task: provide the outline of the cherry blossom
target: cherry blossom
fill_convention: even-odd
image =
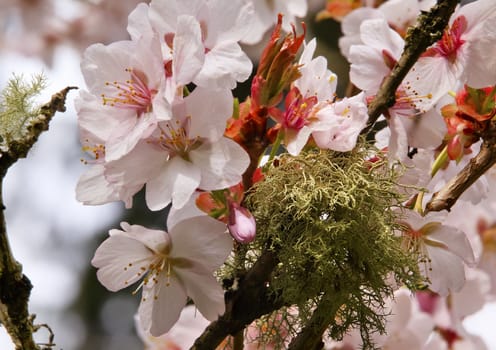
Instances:
[[[403,349],[424,349],[424,345],[431,334],[434,327],[434,322],[429,314],[421,310],[415,297],[407,288],[400,288],[394,292],[394,297],[386,299],[384,307],[379,312],[386,314],[386,329],[385,334],[376,334],[372,335],[375,344],[382,349],[400,350]],[[358,349],[363,347],[360,337],[360,333],[358,329],[352,329],[346,335],[342,342],[326,341],[325,349],[334,350],[339,350]]]
[[[305,145],[313,131],[328,129],[319,116],[319,111],[326,106],[333,102],[337,81],[337,76],[327,69],[327,60],[321,56],[312,59],[316,46],[316,40],[312,40],[305,47],[299,61],[301,77],[294,81],[290,92],[287,96],[285,102],[285,111],[278,113],[273,109],[274,117],[278,122],[280,126],[280,131],[284,134],[283,141],[289,153],[293,155],[298,155]]]
[[[154,1],[150,3],[148,15],[151,26],[163,39],[165,66],[171,66],[170,74],[179,75],[178,82],[184,84],[189,83],[188,79],[199,86],[215,88],[234,88],[237,82],[245,81],[250,75],[252,68],[252,64],[249,58],[241,49],[238,43],[250,31],[253,18],[253,3],[243,0],[227,1],[215,0],[206,1],[200,0],[190,0]],[[141,29],[131,27],[130,31],[137,32]],[[194,58],[194,65],[185,63]],[[134,20],[139,24],[146,20]],[[142,9],[140,13],[147,14]]]
[[[362,93],[349,98],[346,98],[324,107],[317,112],[317,118],[320,118],[324,127],[320,128],[312,133],[314,139],[317,146],[323,149],[330,149],[342,152],[346,152],[352,150],[356,144],[358,136],[362,130],[366,125],[368,118],[367,108],[365,103],[364,94]]]
[[[290,91],[287,95],[285,101],[285,111],[281,112],[274,109],[270,110],[274,118],[278,123],[276,129],[283,134],[283,141],[290,155],[298,155],[311,135],[319,147],[325,149],[332,149],[340,151],[350,151],[355,145],[359,132],[364,128],[368,117],[363,94],[334,102],[337,79],[336,75],[327,69],[327,61],[321,56],[312,59],[316,45],[316,41],[312,40],[305,48],[299,61],[301,77],[295,80]]]
[[[195,305],[204,317],[212,321],[224,312],[223,290],[212,274],[216,269],[222,265],[232,249],[232,240],[226,233],[225,225],[206,216],[188,219],[177,223],[169,228],[169,232],[148,229],[142,226],[121,223],[122,230],[113,229],[109,232],[110,237],[102,243],[95,253],[92,264],[98,268],[97,275],[100,282],[111,291],[117,291],[143,279],[139,287],[143,289],[140,306],[138,311],[141,324],[144,330],[154,336],[159,336],[170,330],[177,320],[189,296],[195,301]]]
[[[423,217],[415,211],[409,210],[404,213],[401,223],[404,227],[402,235],[404,247],[410,251],[415,252],[419,255],[419,267],[424,275],[428,278],[429,288],[443,296],[453,291],[459,291],[465,283],[464,262],[471,266],[475,264],[474,254],[471,246],[464,232],[461,231],[455,227],[444,225],[444,215],[440,213],[429,213]]]
[[[439,111],[440,107],[432,108],[428,110],[420,108],[426,105],[424,101],[432,99],[430,95],[421,96],[410,92],[406,85],[401,84],[396,93],[395,104],[387,110],[388,123],[390,130],[389,148],[388,156],[391,160],[396,159],[404,161],[408,152],[408,147],[414,147],[430,149],[434,149],[441,144],[446,131],[446,127]],[[390,73],[394,65],[399,58],[403,49],[404,43],[399,34],[392,30],[384,19],[378,18],[363,21],[360,27],[361,39],[363,44],[351,46],[349,58],[351,63],[350,74],[351,81],[360,88],[364,90],[371,100],[382,82],[382,79]]]
[[[243,38],[242,42],[248,44],[255,44],[261,41],[264,34],[275,24],[278,14],[282,14],[283,18],[282,27],[285,32],[291,32],[291,25],[296,23],[295,17],[304,17],[307,12],[307,1],[303,0],[252,0],[254,7],[254,21],[251,29],[248,35]]]
[[[144,341],[146,350],[189,349],[193,345],[194,341],[203,331],[208,326],[209,321],[203,317],[200,313],[198,313],[194,305],[186,305],[183,309],[177,322],[168,332],[158,337],[153,336],[143,330],[140,321],[139,314],[135,314],[135,325],[138,335]]]
[[[496,13],[496,2],[489,0],[479,0],[460,7],[451,17],[449,27],[445,31],[442,38],[419,59],[405,79],[405,86],[411,93],[421,95],[431,95],[433,99],[425,99],[418,104],[426,110],[450,90],[454,89],[458,81],[475,88],[480,88],[494,84],[496,80],[496,60],[487,48],[494,47],[496,40],[496,29],[495,25]]]
[[[184,206],[197,188],[208,190],[222,189],[240,183],[242,174],[249,163],[248,155],[237,143],[223,136],[227,119],[232,113],[232,96],[229,90],[214,90],[197,87],[188,97],[173,106],[172,120],[158,123],[156,132],[137,145],[133,151],[121,159],[107,163],[105,174],[108,181],[119,188],[140,188],[146,184],[146,201],[150,209],[155,210],[162,209],[170,203],[177,208]]]
[[[86,102],[91,103],[92,107],[86,106],[79,109],[80,122],[84,123],[83,128],[94,130],[102,127],[104,123],[111,123],[111,119],[115,120],[112,130],[105,140],[105,157],[107,161],[115,160],[127,154],[140,140],[149,136],[155,130],[158,120],[170,120],[170,108],[160,92],[165,88],[163,84],[164,70],[160,54],[159,42],[157,37],[144,37],[137,41],[121,41],[105,46],[101,44],[92,45],[86,50],[81,64],[83,73],[89,92],[98,98],[94,99],[85,98]],[[85,113],[92,113],[86,118]]]

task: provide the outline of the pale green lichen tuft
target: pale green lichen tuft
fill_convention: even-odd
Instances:
[[[266,172],[265,180],[257,184],[247,198],[247,204],[257,220],[257,239],[252,245],[255,251],[270,249],[277,253],[280,262],[272,275],[271,288],[283,298],[285,305],[298,305],[298,316],[303,328],[320,302],[325,301],[335,315],[329,321],[328,334],[334,339],[340,339],[351,326],[360,329],[365,347],[374,347],[369,336],[374,332],[384,332],[384,315],[380,312],[385,297],[392,296],[394,290],[390,279],[413,288],[422,282],[415,259],[401,249],[399,238],[394,235],[397,213],[393,208],[401,203],[402,197],[397,191],[396,176],[383,162],[369,163],[364,160],[369,151],[365,146],[358,150],[346,153],[315,150],[293,157],[285,155]]]
[[[33,124],[37,123],[40,116],[40,106],[35,106],[34,99],[46,86],[46,79],[43,74],[33,75],[29,81],[25,80],[22,75],[13,75],[0,95],[0,151],[5,152],[10,151],[10,145],[20,143],[26,138],[26,134],[31,132],[30,129]]]

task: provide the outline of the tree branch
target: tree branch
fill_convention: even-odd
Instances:
[[[291,342],[287,350],[317,350],[322,349],[323,345],[322,338],[327,328],[332,321],[336,317],[336,313],[341,305],[341,304],[335,301],[335,300],[331,302],[325,294],[313,312],[311,319],[299,333]]]
[[[67,93],[74,87],[68,87],[51,97],[51,101],[41,107],[39,116],[30,123],[22,140],[17,140],[10,143],[8,149],[0,154],[0,173],[1,177],[0,184],[0,321],[9,334],[17,350],[42,350],[34,341],[33,334],[39,327],[33,324],[34,316],[29,315],[28,304],[32,284],[22,272],[22,267],[15,259],[11,251],[7,235],[4,213],[5,208],[2,195],[2,188],[3,180],[9,167],[19,159],[25,157],[38,138],[41,132],[48,129],[49,122],[57,111],[65,111],[65,100]],[[52,344],[48,344],[44,349],[49,349]]]
[[[65,100],[69,91],[73,89],[77,89],[77,87],[68,87],[55,94],[53,94],[49,102],[41,106],[39,115],[35,119],[30,121],[21,140],[13,140],[9,142],[8,149],[5,151],[0,152],[0,177],[4,177],[9,167],[21,158],[25,158],[31,148],[37,140],[40,134],[44,131],[48,130],[49,122],[56,112],[65,112]]]
[[[249,271],[240,283],[238,288],[231,294],[226,292],[226,312],[218,320],[211,323],[200,337],[195,342],[191,350],[209,350],[214,349],[229,335],[233,335],[242,330],[253,321],[262,316],[278,309],[283,306],[282,302],[268,287],[272,271],[276,267],[278,260],[275,253],[271,251],[265,251]]]
[[[418,18],[417,26],[409,28],[405,41],[405,45],[403,53],[389,75],[383,81],[376,95],[368,107],[369,120],[367,127],[361,132],[366,135],[381,114],[395,103],[395,94],[397,89],[407,74],[424,51],[430,46],[440,39],[458,2],[457,0],[439,0],[437,5],[434,6],[429,12],[421,14]]]
[[[496,120],[492,120],[487,131],[483,136],[483,141],[479,153],[453,178],[439,191],[435,193],[426,206],[426,212],[433,211],[450,210],[458,199],[473,183],[496,163]]]

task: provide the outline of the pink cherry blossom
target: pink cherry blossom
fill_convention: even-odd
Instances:
[[[366,125],[368,118],[367,108],[365,103],[364,94],[361,93],[352,97],[343,99],[334,103],[328,105],[324,107],[317,112],[317,117],[321,120],[322,126],[319,130],[315,130],[312,135],[318,147],[325,149],[329,149],[344,152],[350,151],[355,147],[358,136],[362,130]]]
[[[425,100],[432,100],[430,95],[423,96],[411,93],[405,85],[400,85],[396,92],[395,104],[387,110],[388,123],[391,133],[388,149],[388,158],[393,159],[405,160],[409,147],[416,147],[432,149],[437,147],[442,143],[446,128],[438,109],[422,110],[420,106],[426,106]],[[384,19],[372,19],[362,22],[360,31],[363,44],[359,45],[353,45],[350,49],[350,54],[349,58],[351,62],[350,78],[355,85],[364,90],[371,100],[385,77],[390,74],[391,70],[403,51],[404,40],[398,34],[390,28]]]
[[[417,105],[423,109],[428,110],[432,104],[436,102],[450,90],[455,89],[457,82],[465,83],[472,87],[477,88],[493,85],[496,81],[496,59],[491,49],[496,43],[496,3],[491,0],[477,0],[461,7],[451,16],[449,27],[445,31],[442,38],[425,53],[416,63],[405,79],[404,85],[411,93],[421,95],[431,95],[432,99],[426,99]]]
[[[368,116],[363,94],[334,102],[337,79],[336,75],[327,69],[327,60],[320,56],[312,59],[317,42],[313,39],[305,48],[300,59],[301,69],[300,67],[301,77],[296,80],[285,101],[286,106],[285,112],[273,114],[274,118],[278,121],[288,153],[295,155],[299,154],[311,135],[319,147],[325,149],[331,149],[344,152],[352,149],[355,145],[359,133],[365,126]]]
[[[213,275],[214,271],[224,263],[232,248],[232,240],[226,232],[225,225],[211,218],[205,216],[184,220],[169,228],[169,232],[148,229],[142,226],[121,223],[122,230],[110,230],[110,237],[102,243],[95,253],[92,264],[98,268],[97,275],[100,282],[111,291],[116,291],[126,287],[142,279],[142,283],[137,287],[143,289],[141,301],[138,312],[141,325],[145,331],[154,336],[159,336],[169,331],[178,319],[188,297],[194,300],[196,306],[203,316],[209,320],[214,320],[224,312],[224,301],[223,290]]]
[[[170,108],[160,92],[165,88],[163,84],[164,70],[161,58],[159,42],[157,37],[143,37],[138,41],[121,41],[105,46],[101,44],[92,45],[86,50],[81,64],[83,73],[89,92],[97,98],[82,97],[91,106],[84,106],[79,109],[79,119],[82,127],[94,131],[103,127],[107,128],[113,123],[112,132],[108,133],[105,140],[105,157],[107,161],[115,160],[127,154],[140,140],[149,136],[155,130],[158,120],[170,120]]]

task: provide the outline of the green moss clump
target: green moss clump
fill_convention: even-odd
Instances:
[[[401,249],[399,239],[394,234],[397,215],[393,208],[401,202],[401,197],[396,190],[396,175],[383,163],[368,163],[364,161],[368,151],[365,146],[357,150],[346,153],[316,150],[303,153],[297,157],[283,155],[276,166],[269,168],[264,181],[257,184],[247,198],[247,204],[257,220],[257,237],[252,246],[256,252],[269,249],[276,253],[280,262],[272,275],[271,288],[283,298],[286,305],[297,305],[302,328],[308,322],[319,304],[327,306],[331,314],[328,325],[329,335],[334,339],[340,339],[351,326],[360,329],[365,347],[373,347],[369,337],[374,332],[384,332],[384,315],[380,311],[385,297],[392,296],[394,289],[391,285],[391,279],[413,288],[422,280],[418,271],[416,260]]]

